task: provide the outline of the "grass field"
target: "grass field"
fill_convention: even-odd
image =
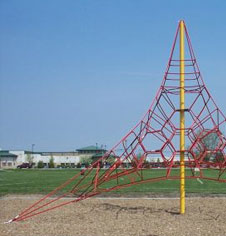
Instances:
[[[13,194],[45,194],[49,192],[79,172],[79,170],[73,169],[50,170],[46,169],[28,169],[24,170],[0,170],[0,195]],[[179,192],[179,180],[166,180],[164,181],[136,185],[126,188],[114,191],[114,193],[124,194],[123,193],[135,194],[168,193],[175,193]],[[201,180],[202,182],[195,180],[188,179],[186,182],[186,193],[215,194],[226,194],[226,183],[221,183],[214,181]],[[145,171],[146,177],[155,177],[163,175],[166,171],[159,169]],[[216,172],[213,170],[205,170],[205,174],[210,177],[215,175]],[[173,170],[175,175],[179,175],[179,170]],[[90,176],[87,181],[94,177]]]

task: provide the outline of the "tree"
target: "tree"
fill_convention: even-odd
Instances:
[[[53,156],[51,156],[49,162],[49,168],[54,168],[55,167],[54,160]]]
[[[139,161],[142,157],[142,153],[138,153],[136,156]]]
[[[93,161],[91,157],[89,156],[84,156],[83,158],[82,156],[80,160],[81,164],[85,165],[85,167],[91,166],[90,165]]]
[[[115,159],[117,159],[113,156],[109,156],[106,161],[108,163],[111,165],[115,163]]]
[[[219,133],[216,133],[218,132],[214,130],[210,132],[210,130],[205,130],[203,131],[199,130],[195,135],[196,137],[194,141],[197,141],[197,143],[193,151],[196,156],[198,156],[206,151],[208,151],[203,159],[203,160],[207,162],[211,161],[216,162],[221,159],[222,161],[223,155],[219,150],[217,153],[213,151],[215,151],[219,145],[220,142]]]
[[[32,156],[29,152],[26,156],[26,161],[30,164],[34,163],[33,162],[33,158],[34,160],[33,154]]]
[[[39,161],[37,167],[40,168],[44,168],[44,164],[43,161]]]
[[[76,168],[81,168],[81,163],[80,162],[78,163],[77,164]]]
[[[221,163],[224,162],[225,158],[224,160],[224,156],[222,152],[217,152],[215,155],[215,157],[213,161],[213,162],[217,163]]]
[[[141,167],[146,168],[150,168],[150,164],[149,161],[145,160],[144,159],[143,166]]]

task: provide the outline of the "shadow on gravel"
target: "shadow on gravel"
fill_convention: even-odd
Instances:
[[[167,210],[161,208],[157,209],[149,207],[141,207],[143,206],[137,207],[126,207],[118,205],[106,203],[102,204],[97,206],[95,206],[90,210],[93,211],[98,209],[100,210],[104,210],[108,211],[115,212],[116,216],[116,219],[118,219],[120,213],[125,212],[131,214],[135,214],[140,213],[144,215],[150,214],[153,213],[161,213],[163,212],[168,213],[174,215],[179,215],[179,211],[178,213],[175,208],[174,208]],[[153,236],[155,236],[154,234]]]

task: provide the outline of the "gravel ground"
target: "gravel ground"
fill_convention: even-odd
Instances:
[[[3,222],[8,220],[15,216],[18,212],[31,204],[35,201],[34,197],[29,198],[27,197],[5,197],[0,200],[0,236],[114,236],[181,236],[209,236],[226,236],[226,198],[187,198],[186,203],[187,208],[185,215],[178,215],[179,199],[93,199],[89,199],[54,210],[31,218],[25,221],[10,223],[12,224],[3,224]]]

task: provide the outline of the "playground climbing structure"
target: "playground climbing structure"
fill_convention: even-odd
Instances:
[[[152,103],[144,117],[141,120],[121,141],[90,166],[79,173],[26,209],[10,221],[20,221],[62,206],[78,202],[94,196],[135,185],[167,180],[168,179],[181,181],[181,213],[184,213],[185,207],[184,203],[185,183],[185,179],[199,179],[226,182],[225,176],[226,160],[225,152],[226,140],[224,133],[226,118],[217,106],[205,85],[198,66],[191,43],[186,26],[181,20],[177,28],[167,67],[160,87]],[[101,168],[104,163],[109,163],[111,159],[111,164],[109,168],[105,169]],[[214,170],[210,175],[206,168],[210,168]],[[147,163],[152,163],[152,168],[146,168]],[[66,197],[71,197],[64,201],[60,200]],[[181,168],[179,172],[177,168]]]

